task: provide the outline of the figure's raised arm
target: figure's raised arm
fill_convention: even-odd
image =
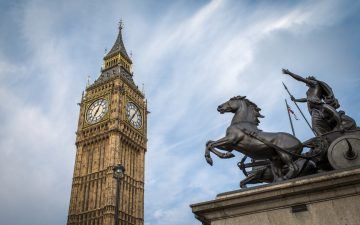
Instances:
[[[305,98],[295,99],[292,95],[291,100],[294,102],[298,102],[302,103],[307,102],[307,98]]]
[[[283,74],[285,74],[289,75],[295,79],[309,85],[313,85],[311,84],[313,83],[308,80],[302,77],[301,76],[291,72],[287,69],[282,69]]]

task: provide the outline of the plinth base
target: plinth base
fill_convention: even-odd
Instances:
[[[215,200],[195,204],[191,205],[192,210],[196,217],[205,225],[308,225],[360,225],[360,167],[344,169],[328,172],[277,183],[223,193],[218,195]]]

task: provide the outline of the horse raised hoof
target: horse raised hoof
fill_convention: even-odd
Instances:
[[[212,166],[213,165],[213,161],[211,157],[209,156],[205,156],[205,158],[208,164]]]
[[[232,153],[230,152],[229,152],[228,152],[224,154],[224,158],[232,158],[236,156]]]
[[[247,188],[247,187],[246,183],[242,182],[240,182],[240,188]]]

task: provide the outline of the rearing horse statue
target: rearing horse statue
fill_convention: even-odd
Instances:
[[[226,136],[216,141],[208,141],[206,144],[205,157],[207,162],[212,166],[213,162],[209,152],[211,152],[221,158],[231,158],[235,156],[231,153],[234,149],[235,150],[256,160],[262,160],[267,159],[271,161],[271,169],[274,176],[274,181],[286,180],[294,177],[298,174],[299,170],[298,166],[294,163],[293,156],[301,153],[303,148],[302,143],[294,136],[290,134],[282,132],[274,133],[264,132],[258,129],[259,122],[259,118],[263,118],[257,105],[246,98],[246,96],[237,96],[232,98],[228,101],[218,106],[217,110],[222,114],[228,112],[234,113],[235,114],[226,132]],[[285,165],[288,167],[287,173],[283,175],[283,169]],[[228,152],[223,153],[218,150],[224,150]]]

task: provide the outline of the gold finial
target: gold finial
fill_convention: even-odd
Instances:
[[[119,23],[119,28],[120,30],[123,29],[123,20],[121,18],[119,22],[118,25]]]

